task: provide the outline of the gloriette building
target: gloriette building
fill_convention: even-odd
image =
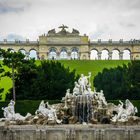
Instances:
[[[47,32],[49,33],[39,36],[39,40],[35,41],[30,41],[27,39],[26,41],[22,41],[16,40],[12,42],[11,41],[7,41],[7,39],[4,39],[4,41],[0,42],[0,48],[5,49],[5,50],[10,48],[13,51],[20,51],[25,54],[27,58],[31,57],[35,57],[37,59],[57,59],[55,60],[65,59],[69,60],[74,59],[84,60],[97,59],[97,60],[106,59],[110,60],[115,59],[121,59],[119,60],[126,59],[140,59],[140,40],[134,40],[124,41],[121,39],[118,41],[112,41],[112,39],[109,39],[109,41],[103,41],[99,39],[98,41],[90,41],[89,37],[86,35],[80,35],[78,30],[74,29],[70,33],[67,29],[67,26],[63,25],[59,27],[60,29],[57,33],[55,29],[52,29]]]

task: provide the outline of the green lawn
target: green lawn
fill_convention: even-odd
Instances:
[[[76,69],[76,73],[79,74],[84,73],[82,74],[88,75],[88,72],[91,72],[92,74],[91,81],[93,81],[94,76],[98,74],[97,73],[102,71],[104,67],[105,68],[108,68],[117,67],[118,65],[129,64],[127,63],[131,61],[125,60],[60,60],[59,62],[63,64],[64,64],[65,67],[69,67],[72,71],[72,69]],[[4,101],[5,95],[10,87],[12,87],[12,82],[10,78],[5,77],[1,79],[0,83],[0,87],[3,87],[4,89],[4,93],[2,95]],[[40,62],[38,59],[36,63],[38,66],[40,63]],[[5,67],[5,70],[7,70],[9,69]]]
[[[76,73],[79,74],[89,75],[88,74],[88,72],[91,72],[92,73],[91,80],[92,84],[94,83],[92,82],[95,76],[105,68],[111,68],[119,66],[122,66],[123,64],[127,64],[131,61],[125,60],[87,60],[83,61],[79,60],[75,61],[76,60],[70,61],[61,60],[60,62],[63,64],[65,65],[63,66],[69,67],[71,69],[76,69]]]

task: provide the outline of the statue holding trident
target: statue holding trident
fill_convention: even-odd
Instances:
[[[81,74],[81,77],[79,78],[78,83],[80,86],[80,91],[82,94],[89,89],[91,85],[90,82],[91,73],[90,71],[88,76],[84,76],[84,74]]]

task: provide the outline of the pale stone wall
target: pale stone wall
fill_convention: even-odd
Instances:
[[[5,126],[1,125],[0,128],[0,140],[140,140],[140,126],[129,126],[103,125],[65,125],[45,126],[27,125],[23,125]]]
[[[108,50],[109,57],[108,59],[112,60],[112,54],[113,50],[118,50],[119,52],[119,59],[122,59],[124,49],[125,50],[129,50],[130,52],[130,58],[133,59],[139,59],[140,61],[140,41],[135,40],[125,41],[122,40],[118,41],[112,41],[111,39],[108,41],[100,41],[102,40],[94,41],[89,42],[89,37],[85,35],[81,36],[78,34],[76,34],[68,33],[64,35],[60,33],[55,33],[52,35],[45,35],[39,36],[39,41],[28,41],[30,40],[23,41],[7,42],[9,41],[5,40],[2,42],[0,42],[0,48],[7,50],[9,48],[14,49],[12,50],[18,51],[22,49],[25,50],[27,55],[29,54],[30,50],[36,50],[37,52],[38,58],[43,59],[48,59],[49,53],[51,48],[55,48],[57,56],[56,59],[60,59],[60,54],[62,49],[65,48],[67,52],[68,56],[68,58],[66,59],[70,60],[71,58],[72,49],[75,48],[78,50],[78,59],[83,60],[88,60],[90,59],[90,55],[92,50],[97,50],[98,54],[98,59],[101,59],[101,52],[104,50]]]

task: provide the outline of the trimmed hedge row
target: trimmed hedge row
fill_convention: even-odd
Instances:
[[[32,113],[30,114],[34,114],[35,112],[38,108],[41,101],[42,100],[19,100],[21,101],[16,101],[15,110],[15,112],[17,112],[24,116],[28,113],[26,112]],[[6,107],[8,105],[9,101],[4,101],[6,102],[0,102],[0,117],[1,119],[3,116],[3,110],[1,109],[2,107]],[[139,109],[137,110],[140,111],[140,100],[131,100],[131,101],[134,105],[135,106]],[[50,104],[54,104],[62,102],[59,100],[45,100],[45,102],[48,101],[49,103]],[[108,103],[111,102],[109,103],[113,103],[117,105],[119,102],[119,100],[109,100]],[[140,116],[140,112],[139,112],[135,115]]]

